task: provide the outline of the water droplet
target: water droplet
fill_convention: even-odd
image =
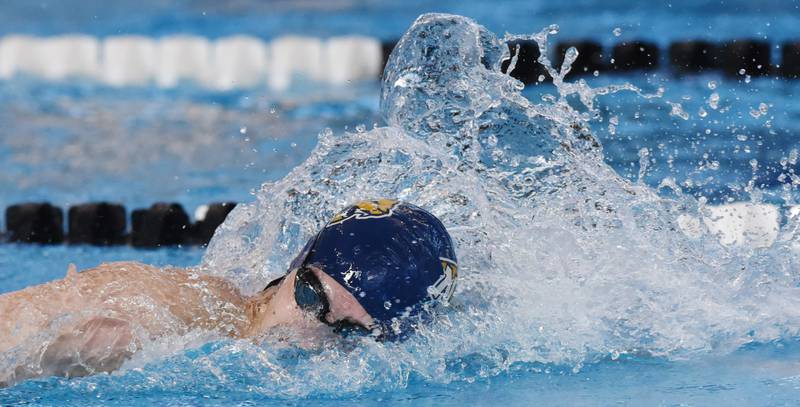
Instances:
[[[366,130],[366,126],[364,124],[360,124],[356,126],[356,131],[359,133],[364,133]]]
[[[539,75],[537,79],[539,83],[540,82],[544,82],[545,78],[545,76],[543,75]]]
[[[720,97],[718,93],[715,92],[710,95],[708,100],[708,104],[711,108],[715,110],[718,109],[719,105]]]
[[[297,143],[295,142],[293,142],[289,145],[293,148],[296,148],[297,147]]]
[[[667,101],[666,103],[668,103],[671,107],[670,116],[677,117],[678,117],[684,120],[688,120],[689,118],[689,114],[683,109],[681,104]]]
[[[736,139],[743,142],[748,140],[748,137],[746,135],[740,134],[736,136]]]
[[[742,68],[743,69],[739,69],[738,71],[739,75],[744,75],[746,72],[746,70]]]
[[[638,153],[639,157],[639,164],[640,168],[639,169],[638,179],[639,183],[644,182],[644,178],[646,174],[649,163],[649,156],[650,154],[648,148],[641,148]]]
[[[616,128],[619,124],[619,120],[617,116],[611,116],[609,119],[609,123],[608,130],[610,134],[614,135],[616,132]]]
[[[767,105],[763,102],[759,104],[758,109],[751,109],[749,113],[752,117],[757,119],[768,112],[768,105]]]
[[[248,127],[244,126],[239,129],[240,134],[246,134],[247,132],[247,128]]]
[[[597,77],[599,76],[599,72],[600,71],[596,70],[594,71],[593,72],[593,76]]]
[[[710,90],[715,90],[717,87],[717,82],[712,80],[708,82],[707,85]]]
[[[389,310],[392,306],[392,302],[390,301],[385,301],[384,304],[383,303],[385,309]]]
[[[745,75],[745,83],[750,83],[751,81],[751,76],[749,75]]]
[[[706,110],[701,106],[698,110],[698,116],[702,118],[705,118],[708,114]]]
[[[612,30],[614,36],[617,37],[621,36],[622,32],[622,29],[619,27],[617,27]]]

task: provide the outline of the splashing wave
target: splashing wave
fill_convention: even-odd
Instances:
[[[700,218],[706,208],[667,182],[657,189],[623,179],[604,163],[602,147],[591,131],[594,97],[622,90],[641,92],[629,84],[592,90],[585,82],[563,82],[571,58],[559,71],[548,69],[560,94],[536,105],[519,94],[523,86],[500,69],[502,60],[510,58],[506,42],[533,38],[545,52],[547,36],[558,30],[552,26],[536,35],[498,37],[468,18],[429,13],[420,17],[400,40],[384,72],[381,105],[388,126],[337,135],[326,129],[309,158],[280,181],[264,184],[252,204],[238,206],[212,240],[202,265],[208,272],[232,279],[246,293],[253,293],[282,272],[304,242],[341,206],[362,198],[395,197],[428,208],[445,222],[457,245],[461,268],[459,284],[451,309],[404,344],[378,344],[368,340],[351,346],[333,346],[310,352],[231,341],[214,342],[166,359],[155,371],[135,368],[151,362],[152,354],[136,355],[124,377],[134,388],[181,388],[179,376],[211,379],[204,382],[277,397],[317,394],[344,394],[406,387],[412,381],[443,383],[489,377],[523,367],[546,370],[555,365],[578,371],[584,364],[628,354],[675,359],[701,354],[729,352],[749,343],[792,340],[800,330],[798,285],[797,224],[787,223],[773,246],[763,249],[729,248],[703,229],[687,237],[677,218]],[[110,378],[89,378],[73,386],[93,386]],[[580,109],[567,102],[577,95]],[[551,65],[544,51],[540,63]]]
[[[368,385],[405,382],[394,379],[412,374],[436,382],[492,375],[518,365],[564,365],[579,369],[584,363],[631,354],[681,359],[695,353],[728,352],[750,343],[794,338],[800,329],[797,254],[787,246],[795,238],[788,224],[777,243],[768,249],[725,248],[708,231],[688,238],[676,221],[681,216],[700,217],[704,207],[668,184],[657,190],[622,178],[602,162],[602,147],[590,132],[594,97],[621,90],[640,91],[629,84],[594,90],[584,82],[567,83],[562,80],[569,68],[549,69],[560,94],[538,105],[520,96],[521,84],[501,71],[501,61],[510,57],[505,42],[522,38],[535,39],[544,52],[548,35],[557,31],[553,26],[534,36],[510,36],[500,39],[468,18],[430,13],[419,18],[399,42],[384,72],[381,106],[389,126],[339,135],[323,132],[312,155],[280,182],[264,184],[254,204],[237,208],[214,239],[206,255],[204,266],[238,282],[249,293],[282,271],[303,242],[338,208],[351,201],[371,197],[397,197],[428,208],[442,218],[456,241],[462,270],[453,310],[440,321],[404,345],[366,346],[350,353],[331,350],[308,362],[323,372],[341,364],[349,366],[348,377]],[[570,94],[578,95],[584,110],[575,109],[566,101]],[[550,65],[545,51],[540,62]]]

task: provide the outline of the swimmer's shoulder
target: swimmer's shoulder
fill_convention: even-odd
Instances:
[[[161,268],[134,261],[118,261],[114,262],[105,262],[93,268],[87,269],[82,272],[92,271],[96,270],[101,271],[117,271],[126,272],[149,271],[153,271],[160,270]]]

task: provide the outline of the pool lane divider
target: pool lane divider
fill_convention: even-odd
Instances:
[[[131,213],[131,233],[126,233],[126,222],[125,209],[122,205],[105,202],[87,203],[70,207],[68,211],[68,228],[65,234],[62,209],[45,202],[12,205],[6,209],[7,232],[4,241],[21,243],[52,244],[66,243],[105,246],[127,244],[135,247],[148,248],[172,246],[207,245],[218,226],[222,224],[237,203],[221,202],[200,206],[195,212],[195,223],[191,222],[189,216],[179,203],[157,203],[147,208],[134,209]],[[685,213],[676,218],[677,226],[691,239],[704,238],[707,233],[718,238],[723,245],[758,247],[768,247],[776,241],[782,224],[800,218],[800,205],[788,207],[786,211],[773,204],[755,204],[746,201],[707,207],[708,212],[699,218]]]
[[[285,90],[298,80],[339,85],[378,79],[396,42],[359,35],[348,35],[325,38],[291,35],[266,40],[246,35],[236,35],[212,39],[194,35],[171,35],[158,38],[130,35],[111,36],[103,38],[77,34],[42,37],[12,34],[0,38],[0,79],[10,79],[22,74],[54,81],[87,78],[113,87],[150,86],[173,88],[187,82],[212,90],[225,91],[263,86],[276,91]],[[641,39],[623,40],[604,48],[600,42],[590,39],[561,40],[555,43],[550,59],[559,67],[567,50],[574,45],[579,54],[569,75],[575,76],[606,72],[622,72],[659,69],[663,65],[680,75],[718,70],[733,77],[774,75],[794,79],[800,77],[800,40],[788,40],[778,45],[759,39],[740,38],[716,42],[702,39],[675,40],[662,50],[657,43]],[[535,42],[521,40],[508,43],[512,52],[519,46],[521,56],[512,75],[526,83],[548,80],[547,72],[536,62],[540,52]]]
[[[5,212],[6,233],[4,241],[15,243],[58,244],[62,243],[107,246],[128,244],[135,247],[152,248],[165,246],[194,245],[207,245],[217,228],[237,204],[230,202],[219,202],[201,206],[196,213],[196,221],[192,222],[189,216],[179,203],[157,203],[147,208],[134,209],[130,215],[130,233],[128,233],[126,211],[125,207],[119,204],[106,202],[98,202],[75,205],[68,209],[66,234],[64,227],[64,213],[61,208],[45,202],[30,202],[9,206]]]

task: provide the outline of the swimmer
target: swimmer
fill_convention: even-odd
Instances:
[[[225,337],[258,340],[275,328],[298,332],[321,330],[343,335],[361,334],[383,341],[403,339],[429,317],[433,305],[448,301],[453,293],[457,271],[456,258],[450,237],[440,220],[424,210],[408,203],[385,200],[363,201],[344,209],[311,238],[283,276],[269,283],[261,292],[249,297],[243,296],[231,282],[190,269],[170,268],[163,269],[138,263],[125,262],[106,264],[80,272],[71,264],[65,278],[0,296],[0,363],[13,357],[20,359],[18,366],[11,371],[0,371],[0,385],[7,385],[30,377],[53,376],[73,377],[113,371],[147,344],[172,335],[183,335],[195,330],[216,332]]]

